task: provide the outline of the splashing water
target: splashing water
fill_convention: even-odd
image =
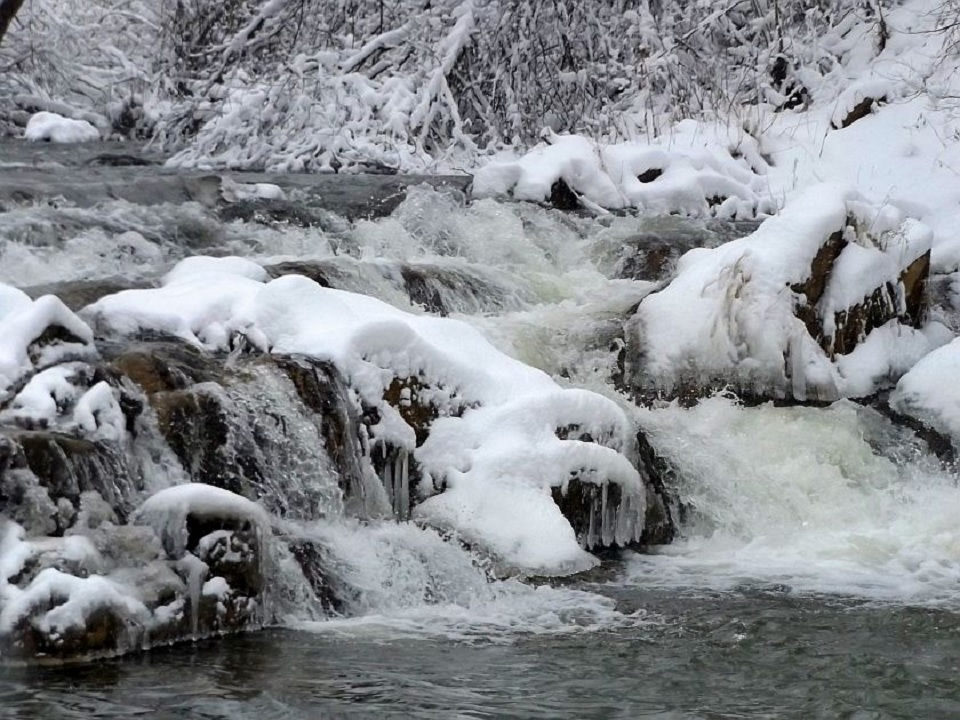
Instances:
[[[385,641],[416,637],[440,637],[468,643],[510,643],[522,636],[580,633],[639,626],[656,621],[642,611],[622,613],[611,598],[572,588],[527,585],[515,579],[498,580],[491,578],[483,560],[435,531],[407,523],[364,524],[354,521],[301,525],[298,532],[319,542],[325,548],[324,570],[344,601],[344,617],[319,621],[288,618],[289,626],[312,632]]]
[[[679,541],[654,556],[633,559],[631,574],[633,581],[668,586],[732,588],[744,583],[782,584],[799,591],[834,593],[910,603],[960,605],[960,533],[955,522],[960,510],[960,493],[954,475],[941,469],[875,414],[845,401],[826,409],[758,407],[745,409],[729,398],[714,397],[689,410],[675,406],[640,413],[641,424],[678,472],[677,492],[687,505],[690,518]]]

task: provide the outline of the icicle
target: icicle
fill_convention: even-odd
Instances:
[[[791,386],[793,398],[799,401],[805,401],[807,397],[807,386],[805,364],[805,352],[800,328],[795,328],[790,338],[788,350]]]
[[[409,468],[409,454],[405,450],[401,452],[400,481],[400,505],[401,509],[399,515],[401,519],[406,519],[409,517],[410,505]]]
[[[201,589],[204,577],[208,569],[206,563],[188,552],[179,562],[181,568],[186,570],[191,613],[191,632],[194,639],[199,634],[199,610],[201,595]]]
[[[608,496],[609,494],[609,485],[606,481],[602,483],[601,490],[601,539],[604,545],[611,545],[613,538],[613,528],[610,519],[610,509]]]
[[[392,462],[387,453],[386,446],[383,450],[384,458],[384,467],[382,481],[390,503],[391,508],[395,515],[397,509],[393,462]]]
[[[596,495],[591,492],[591,500],[588,513],[589,515],[589,524],[587,534],[585,541],[585,548],[589,550],[593,548],[597,543],[597,535],[596,520],[597,514],[596,509]]]

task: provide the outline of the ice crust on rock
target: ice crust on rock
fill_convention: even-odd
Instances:
[[[182,555],[187,545],[187,517],[191,515],[231,518],[250,523],[262,530],[269,528],[270,522],[269,516],[261,506],[241,496],[227,490],[200,483],[186,483],[161,490],[147,499],[134,514],[134,522],[152,527],[159,537],[170,542],[172,553],[176,556]]]

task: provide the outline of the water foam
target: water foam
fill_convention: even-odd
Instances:
[[[367,524],[349,521],[303,526],[301,530],[322,543],[327,555],[325,562],[328,578],[345,600],[345,616],[320,620],[287,618],[290,627],[311,632],[382,641],[416,638],[437,637],[468,643],[510,643],[522,636],[606,631],[653,622],[644,612],[622,613],[613,600],[598,594],[571,588],[527,585],[515,579],[493,579],[486,561],[433,530],[410,523]]]
[[[921,449],[874,413],[844,401],[825,409],[760,407],[743,408],[730,398],[714,397],[688,410],[677,406],[641,412],[641,421],[655,444],[678,470],[677,494],[688,504],[690,515],[681,539],[652,556],[634,558],[629,570],[633,581],[648,585],[732,588],[745,583],[781,584],[802,592],[843,594],[879,600],[960,606],[960,532],[955,521],[960,511],[960,492],[954,475],[937,467]]]

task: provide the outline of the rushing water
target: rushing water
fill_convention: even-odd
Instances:
[[[322,543],[331,580],[348,603],[341,618],[299,605],[295,584],[285,588],[283,628],[81,666],[0,670],[0,718],[152,717],[189,718],[424,717],[852,717],[956,717],[960,712],[957,666],[960,649],[960,494],[955,479],[911,436],[871,411],[843,402],[828,408],[744,408],[727,398],[713,398],[692,409],[666,408],[633,411],[662,455],[677,470],[675,491],[688,505],[682,538],[654,554],[610,560],[601,577],[550,586],[491,579],[483,561],[437,534],[408,523],[363,524],[342,516],[286,528]],[[460,193],[417,189],[388,217],[350,222],[330,211],[339,201],[358,207],[369,194],[392,198],[391,180],[362,181],[323,206],[309,177],[285,183],[290,205],[316,213],[306,228],[280,221],[228,219],[210,180],[137,167],[107,168],[87,162],[106,148],[42,149],[6,143],[0,148],[0,280],[42,292],[57,282],[83,280],[149,284],[186,254],[241,254],[265,262],[322,261],[340,285],[421,313],[403,278],[412,267],[428,280],[429,301],[474,324],[503,350],[570,383],[617,397],[610,385],[618,320],[653,287],[650,282],[622,278],[624,241],[641,233],[668,233],[674,242],[720,242],[739,229],[660,220],[571,218],[537,208],[483,201],[465,207]]]

